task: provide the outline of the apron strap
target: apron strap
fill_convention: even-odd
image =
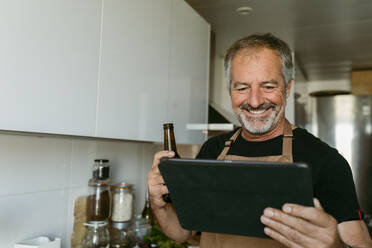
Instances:
[[[287,119],[285,119],[283,134],[282,155],[288,157],[288,158],[292,158],[292,144],[293,134],[291,125]],[[217,160],[223,160],[224,158],[227,154],[232,144],[237,138],[241,132],[243,128],[239,128],[230,138],[229,140],[225,141],[225,146],[223,150],[219,156],[218,156]]]
[[[219,156],[218,156],[217,160],[223,160],[223,159],[227,154],[233,142],[235,142],[235,141],[241,132],[242,130],[242,128],[239,128],[230,138],[229,140],[225,141],[225,146],[223,150]]]
[[[283,134],[283,140],[282,151],[282,155],[290,157],[292,157],[292,144],[293,134],[291,125],[287,119],[285,119],[284,129]]]

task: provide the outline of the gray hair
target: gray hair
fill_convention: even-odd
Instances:
[[[231,64],[232,60],[236,53],[242,49],[249,48],[258,48],[263,47],[271,49],[278,51],[280,58],[281,56],[282,65],[281,69],[285,82],[285,90],[292,79],[293,81],[293,65],[292,54],[291,50],[287,44],[282,40],[269,33],[261,34],[257,33],[252,35],[245,37],[237,41],[228,49],[226,54],[224,63],[225,69],[225,76],[227,87],[230,93],[231,87]]]

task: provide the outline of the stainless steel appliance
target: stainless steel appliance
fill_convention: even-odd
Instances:
[[[311,102],[311,116],[310,120],[312,132],[321,139],[338,150],[347,160],[351,166],[358,196],[361,207],[365,214],[372,216],[372,115],[371,111],[372,105],[372,96],[337,95],[335,96],[322,96],[312,97]]]

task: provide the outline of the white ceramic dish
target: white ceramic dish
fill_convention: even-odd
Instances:
[[[39,237],[23,241],[14,245],[14,248],[60,248],[61,246],[61,239],[59,238],[55,238],[53,241],[51,240],[47,237],[42,236],[40,237]]]

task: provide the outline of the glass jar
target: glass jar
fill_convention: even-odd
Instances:
[[[92,178],[98,180],[105,181],[109,180],[110,176],[110,172],[109,161],[108,159],[95,159],[94,162],[93,167]]]
[[[85,236],[81,246],[83,248],[109,248],[110,241],[110,237],[109,232],[107,226],[107,221],[89,221],[91,222],[87,222],[83,225],[85,225],[87,229]]]
[[[133,186],[133,185],[122,182],[111,187],[113,198],[112,212],[111,219],[114,222],[126,222],[131,220],[132,219],[133,211],[133,199],[134,197],[132,192]]]
[[[146,219],[142,218],[141,214],[138,214],[134,216],[133,225],[132,227],[136,238],[136,243],[141,247],[145,247],[146,245],[145,243],[144,245],[143,238],[147,235],[151,235],[152,228],[150,224],[148,223],[148,219]]]
[[[109,219],[111,212],[111,199],[110,184],[109,182],[91,179],[88,184],[89,185],[88,189],[87,210],[87,221],[106,221]]]
[[[110,228],[110,248],[133,248],[135,245],[135,238],[134,233],[130,226],[130,222],[112,222]]]

